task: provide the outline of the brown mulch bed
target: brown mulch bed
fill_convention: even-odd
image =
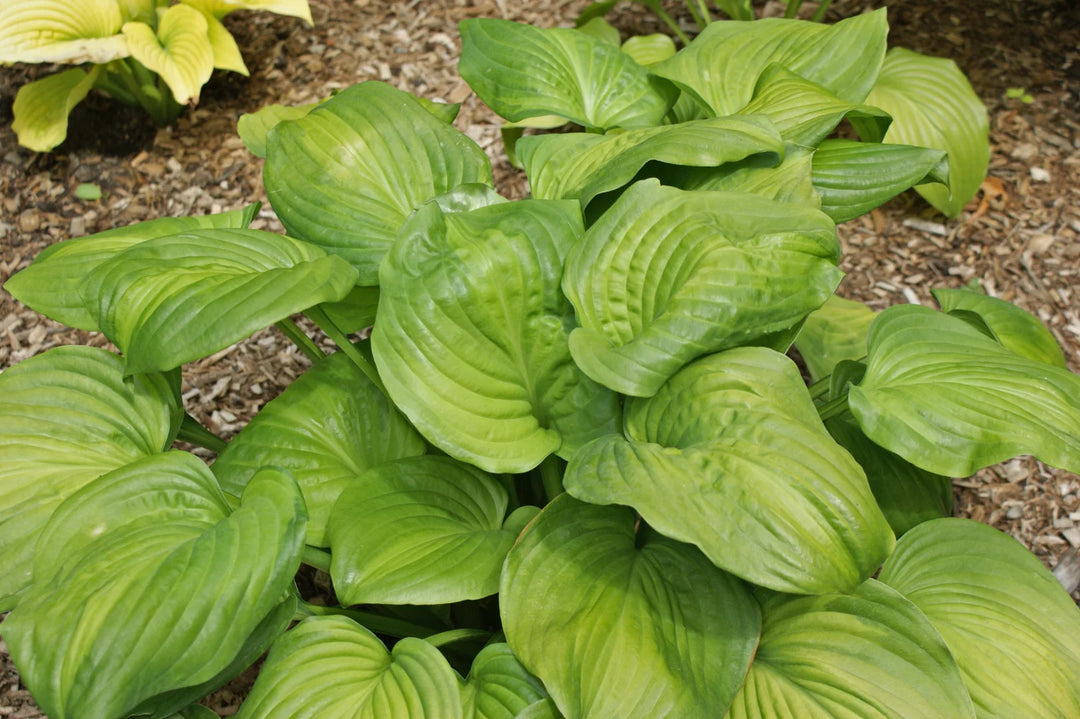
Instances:
[[[205,88],[200,104],[170,128],[154,131],[141,115],[125,113],[109,103],[88,104],[72,118],[72,138],[52,155],[37,155],[18,147],[10,129],[11,105],[17,86],[43,69],[18,66],[0,70],[0,282],[27,265],[40,250],[54,242],[150,218],[223,211],[265,198],[260,177],[262,163],[247,152],[234,131],[239,114],[272,103],[305,104],[361,80],[380,79],[427,98],[464,103],[457,124],[493,156],[500,187],[524,193],[524,179],[504,162],[496,119],[457,76],[458,21],[467,17],[502,17],[547,26],[568,24],[588,0],[455,0],[398,2],[311,0],[315,27],[265,13],[235,13],[226,20],[243,52],[252,76],[220,75]],[[929,289],[979,280],[989,293],[1008,299],[1040,317],[1057,337],[1073,371],[1080,371],[1080,6],[1068,0],[990,0],[942,4],[928,0],[836,0],[829,14],[830,20],[888,4],[893,43],[956,60],[990,110],[993,157],[984,189],[959,219],[947,221],[912,193],[842,227],[845,277],[840,293],[879,308],[905,301],[933,305]],[[1080,477],[1022,457],[955,483],[958,514],[984,521],[1014,536],[1052,568],[1075,567],[1080,546]],[[183,391],[188,410],[221,434],[229,436],[306,367],[307,362],[277,330],[268,330],[185,369]],[[75,342],[107,347],[104,337],[57,326],[0,292],[0,370],[56,345]],[[40,717],[0,645],[0,717]],[[623,3],[616,20],[622,29],[650,33],[660,29],[646,10]],[[250,675],[214,697],[213,709],[231,716]],[[73,192],[79,183],[96,183],[104,194],[100,201],[82,201]],[[267,203],[253,227],[281,229]],[[1021,88],[1032,96],[1030,104],[1007,96],[1009,88]],[[782,2],[764,6],[765,14],[782,13]]]

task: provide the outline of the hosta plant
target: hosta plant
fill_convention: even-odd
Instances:
[[[63,63],[77,66],[26,84],[16,93],[13,127],[22,146],[44,153],[59,145],[67,136],[68,114],[92,91],[99,91],[129,105],[143,107],[158,125],[167,125],[175,119],[185,105],[197,103],[201,89],[216,68],[249,74],[235,40],[220,20],[230,12],[241,9],[263,9],[312,21],[307,0],[135,0],[8,0],[0,5],[0,63]]]
[[[507,120],[558,114],[591,131],[524,138],[519,144],[533,197],[509,202],[495,191],[488,157],[452,124],[456,109],[367,81],[310,108],[266,110],[244,122],[245,140],[265,154],[264,184],[287,235],[247,229],[254,207],[206,217],[166,218],[55,244],[5,284],[8,292],[51,318],[108,336],[120,353],[82,347],[53,348],[0,374],[0,607],[11,611],[0,629],[27,686],[52,719],[206,714],[190,705],[270,650],[240,719],[339,717],[460,719],[778,717],[926,718],[1080,716],[1080,611],[1041,563],[1016,541],[982,524],[950,517],[949,479],[1025,452],[1072,471],[1080,470],[1080,382],[1043,326],[1011,304],[968,290],[940,291],[941,311],[907,304],[878,313],[832,297],[841,278],[836,221],[858,215],[915,182],[952,182],[943,151],[879,143],[891,115],[866,101],[886,70],[884,17],[879,12],[829,27],[792,22],[733,24],[729,50],[687,48],[650,71],[593,34],[472,19],[463,23],[462,75]],[[310,356],[313,366],[225,443],[185,413],[179,385],[184,366],[274,323]],[[302,563],[328,574],[334,596],[300,596],[292,578]],[[339,349],[328,356],[291,318],[302,311]],[[863,143],[827,138],[845,117],[868,137]],[[212,465],[173,447],[178,438],[218,452]]]

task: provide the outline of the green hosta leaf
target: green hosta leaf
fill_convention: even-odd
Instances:
[[[463,48],[458,71],[481,99],[502,117],[514,121],[542,115],[558,115],[589,128],[640,128],[658,125],[675,100],[677,93],[669,84],[655,77],[618,48],[588,34],[565,28],[542,29],[505,20],[491,19],[467,19],[460,23]]]
[[[968,476],[979,469],[1021,454],[1032,454],[1054,466],[1080,472],[1080,377],[1066,370],[1017,355],[961,319],[920,306],[907,305],[888,308],[873,322],[868,339],[869,356],[866,376],[849,394],[849,406],[869,439],[928,471],[950,476]]]
[[[420,639],[410,637],[399,640],[389,654],[379,639],[367,629],[344,617],[327,616],[306,619],[276,641],[249,696],[242,705],[236,719],[326,719],[330,717],[347,717],[354,719],[464,719],[458,677],[435,647]]]
[[[897,144],[863,143],[837,139],[823,141],[813,156],[813,184],[822,199],[822,210],[839,223],[855,218],[879,206],[898,194],[917,184],[931,182],[948,183],[949,167],[945,151]]]
[[[32,2],[7,2],[0,6],[0,62],[52,63],[59,62],[76,64],[86,62],[98,64],[129,56],[127,41],[120,31],[123,21],[118,3],[114,0],[36,0]]]
[[[351,334],[372,327],[375,321],[380,293],[378,287],[362,287],[358,286],[353,288],[342,301],[330,303],[323,303],[320,307],[337,327],[343,332]]]
[[[621,42],[619,30],[611,25],[602,17],[594,17],[583,23],[577,24],[577,29],[581,32],[588,34],[616,47],[620,46]]]
[[[563,719],[563,716],[550,698],[546,698],[530,705],[515,716],[514,719]]]
[[[520,713],[532,705],[546,701],[547,693],[541,682],[524,668],[506,643],[498,643],[487,646],[477,654],[468,677],[461,690],[465,719],[521,719]]]
[[[573,311],[558,289],[566,251],[583,233],[577,202],[532,200],[497,204],[462,213],[446,213],[433,202],[411,217],[382,266],[380,306],[371,340],[374,356],[391,398],[430,441],[450,455],[491,472],[523,472],[534,467],[554,451],[565,457],[586,441],[618,427],[618,398],[583,375],[571,358],[566,339]]]
[[[202,12],[188,5],[180,4],[168,8],[161,16],[156,30],[141,22],[129,22],[124,24],[122,31],[128,42],[132,57],[154,72],[158,73],[166,83],[178,103],[197,102],[201,88],[209,80],[214,68],[214,48],[210,40],[208,21]]]
[[[143,712],[167,715],[216,688],[250,664],[291,619],[295,601],[286,597],[299,564],[306,518],[302,498],[293,478],[277,470],[264,470],[248,485],[238,509],[232,513],[206,465],[192,455],[172,451],[135,462],[101,477],[67,498],[41,535],[31,591],[3,624],[4,635],[22,677],[44,711],[52,718],[126,716]]]
[[[621,46],[622,51],[630,56],[636,62],[646,68],[651,67],[673,56],[677,50],[673,40],[670,36],[660,33],[647,35],[636,35],[629,38]]]
[[[100,330],[97,323],[84,305],[83,288],[94,269],[128,247],[150,239],[206,228],[247,228],[258,210],[259,202],[241,209],[213,215],[156,219],[64,241],[49,246],[37,255],[30,266],[10,278],[2,287],[17,299],[38,312],[69,326],[90,331]]]
[[[328,534],[333,557],[331,572],[337,597],[344,604],[445,604],[493,595],[498,591],[500,570],[507,553],[527,521],[535,514],[535,508],[528,508],[504,521],[508,502],[506,490],[493,476],[446,457],[428,456],[398,460],[373,467],[343,492],[331,515]]]
[[[127,355],[126,373],[169,369],[218,351],[266,326],[319,303],[344,299],[355,283],[356,271],[339,258],[330,256],[310,244],[268,232],[240,229],[209,229],[162,237],[135,244],[99,265],[87,281],[83,294],[88,308],[103,333]]]
[[[218,714],[205,706],[196,704],[185,708],[175,714],[170,716],[169,719],[218,719]]]
[[[730,17],[734,20],[747,21],[755,20],[751,0],[714,0],[714,4],[726,13]]]
[[[424,453],[427,445],[386,397],[343,353],[337,353],[319,362],[262,409],[229,445],[212,466],[225,491],[238,495],[260,468],[270,465],[285,468],[293,474],[301,487],[310,516],[306,542],[315,546],[330,546],[326,531],[332,509],[340,494],[370,468],[387,461]]]
[[[769,19],[751,22],[720,21],[711,23],[689,46],[669,60],[653,68],[654,72],[693,93],[719,117],[736,113],[751,101],[760,75],[771,64],[778,63],[788,70],[825,88],[843,100],[852,103],[862,103],[873,85],[885,56],[887,25],[885,11],[881,9],[844,20],[831,26],[801,20]]]
[[[785,203],[797,203],[813,208],[820,207],[820,200],[812,184],[811,171],[812,149],[786,143],[782,163],[774,166],[762,160],[767,157],[762,155],[752,156],[745,161],[730,163],[721,167],[679,172],[679,177],[663,177],[664,184],[670,184],[686,190],[703,190],[750,193]]]
[[[964,206],[976,193],[987,172],[990,153],[988,134],[989,122],[986,109],[966,78],[953,61],[921,55],[903,48],[894,48],[889,51],[879,77],[866,101],[887,111],[894,119],[886,138],[886,142],[922,146],[946,150],[949,158],[948,188],[932,184],[916,186],[916,190],[929,202],[949,217],[958,216]]]
[[[370,286],[378,283],[378,266],[408,214],[428,200],[465,183],[492,184],[490,162],[477,144],[430,112],[412,96],[383,83],[365,82],[342,91],[299,120],[279,122],[268,134],[264,182],[274,208],[288,232],[345,258],[359,271],[357,284]]]
[[[846,299],[833,295],[819,308],[810,313],[794,343],[806,365],[812,380],[818,380],[830,375],[837,364],[844,360],[860,360],[867,355],[866,337],[876,313],[863,303]]]
[[[931,291],[943,311],[966,319],[972,315],[978,318],[981,327],[985,327],[1000,344],[1011,351],[1029,359],[1063,368],[1067,366],[1066,358],[1053,335],[1037,318],[1009,302],[967,289],[951,289],[939,288]]]
[[[947,518],[925,523],[907,533],[883,567],[880,578],[918,606],[944,639],[961,670],[980,719],[1015,717],[1063,717],[1080,715],[1080,652],[1076,639],[1080,634],[1080,613],[1072,600],[1040,561],[1012,538],[985,525],[968,520]]]
[[[816,210],[744,193],[686,192],[648,180],[632,185],[586,234],[568,256],[562,288],[576,309],[579,327],[570,334],[570,348],[575,361],[589,376],[620,393],[649,397],[684,364],[703,354],[754,341],[766,335],[791,328],[832,294],[842,275],[835,265],[839,250],[833,222]]]
[[[302,105],[291,106],[276,104],[267,105],[255,112],[242,114],[237,122],[237,132],[247,148],[256,156],[265,158],[267,153],[267,137],[271,129],[280,122],[285,121],[298,120],[306,116],[322,103],[311,103]]]
[[[637,525],[634,513],[626,508],[585,505],[564,494],[554,499],[531,523],[507,558],[500,596],[501,615],[508,643],[526,668],[540,678],[563,714],[569,717],[608,719],[612,717],[701,717],[717,715],[727,707],[740,686],[758,640],[759,610],[743,583],[716,568],[694,548]]]
[[[584,208],[598,194],[621,188],[634,179],[647,163],[654,162],[677,166],[700,167],[715,167],[761,155],[760,162],[777,165],[784,152],[783,143],[770,123],[761,117],[732,117],[688,122],[677,125],[642,129],[606,135],[575,133],[524,137],[517,143],[517,151],[524,163],[533,195],[541,199],[578,199]]]
[[[871,579],[850,593],[810,597],[770,596],[763,604],[763,628],[761,641],[742,690],[727,715],[727,719],[763,719],[767,717],[795,717],[805,719],[972,719],[976,716],[955,661],[930,622],[910,601],[886,586]]]
[[[57,347],[0,373],[0,514],[0,611],[11,609],[30,582],[34,549],[39,533],[57,507],[67,497],[98,476],[169,447],[176,435],[183,412],[179,399],[179,376],[145,375],[123,378],[123,359],[103,350],[77,346]]]
[[[11,126],[21,145],[37,152],[48,152],[64,141],[67,135],[68,117],[74,107],[83,100],[93,87],[100,70],[97,66],[88,72],[75,68],[40,79],[22,86],[17,93],[13,107],[14,120]]]
[[[676,374],[653,398],[629,402],[623,435],[611,435],[591,443],[572,458],[563,481],[568,492],[579,499],[598,504],[632,505],[658,532],[697,545],[718,566],[756,584],[797,594],[848,590],[870,576],[891,549],[893,537],[872,496],[860,466],[828,437],[795,365],[783,355],[765,348],[738,348],[701,359]]]

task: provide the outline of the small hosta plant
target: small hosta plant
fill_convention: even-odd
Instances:
[[[247,229],[254,207],[206,217],[164,218],[54,245],[6,283],[6,291],[55,320],[104,333],[120,351],[58,347],[0,374],[0,608],[11,611],[0,629],[26,685],[52,719],[206,714],[190,705],[270,650],[240,719],[356,716],[411,719],[882,717],[916,718],[1080,716],[1080,611],[1039,561],[1010,537],[977,522],[950,518],[950,479],[1025,452],[1072,471],[1080,470],[1080,381],[1045,328],[1011,304],[971,291],[940,291],[941,311],[908,304],[878,313],[833,297],[841,275],[836,225],[916,183],[952,184],[971,171],[927,147],[879,144],[893,117],[868,101],[887,72],[884,14],[873,13],[827,27],[794,21],[730,24],[722,48],[705,36],[650,70],[594,34],[485,20],[463,22],[462,75],[508,121],[559,115],[591,131],[522,138],[518,145],[533,197],[509,202],[495,191],[488,157],[452,124],[457,110],[374,82],[360,83],[311,108],[266,110],[244,121],[245,140],[266,156],[264,182],[287,235]],[[184,366],[274,323],[312,358],[312,367],[225,443],[185,413],[179,387]],[[336,603],[308,603],[292,580],[302,562],[328,573]],[[290,318],[301,311],[340,348],[328,356]],[[217,451],[211,466],[172,446],[177,437]],[[864,141],[828,139],[846,117]],[[809,385],[788,353],[794,343],[813,378]]]
[[[69,113],[94,89],[127,104],[144,108],[158,125],[171,124],[185,105],[197,103],[201,89],[216,68],[249,74],[233,37],[221,22],[223,16],[238,9],[263,9],[312,21],[307,0],[135,0],[9,0],[0,6],[0,63],[62,63],[78,66],[23,85],[15,96],[13,128],[21,145],[38,152],[49,152],[66,138]]]

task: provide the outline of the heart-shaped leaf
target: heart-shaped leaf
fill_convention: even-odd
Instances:
[[[306,543],[316,546],[329,546],[326,529],[332,509],[340,494],[370,468],[388,461],[426,452],[425,442],[388,400],[344,353],[337,353],[320,361],[263,408],[228,446],[213,465],[213,470],[225,490],[238,495],[259,469],[265,466],[283,467],[293,473],[303,492],[309,515]]]
[[[57,510],[40,537],[31,590],[3,624],[4,635],[20,674],[49,717],[123,716],[144,711],[165,715],[218,687],[253,661],[291,619],[295,601],[286,598],[300,560],[306,518],[301,494],[293,478],[277,470],[265,470],[250,482],[239,507],[233,514],[204,463],[191,455],[173,451],[134,462],[97,479],[70,496]]]
[[[954,659],[933,626],[915,605],[885,585],[870,579],[850,593],[810,597],[772,596],[764,601],[762,638],[744,685],[725,719],[763,719],[782,716],[810,719],[975,719],[975,713]]]
[[[740,686],[757,643],[760,619],[757,605],[742,582],[712,566],[700,552],[639,525],[629,508],[589,506],[564,494],[555,498],[531,523],[507,558],[500,596],[501,615],[508,643],[526,668],[541,679],[563,714],[570,717],[605,719],[612,717],[693,717],[719,715],[728,705]]]
[[[872,495],[863,472],[850,455],[832,441],[821,422],[794,362],[767,348],[738,348],[700,359],[680,371],[649,400],[633,399],[626,408],[625,435],[610,435],[586,446],[572,458],[563,481],[569,494],[592,503],[631,505],[661,533],[697,545],[716,565],[756,584],[793,593],[819,593],[849,590],[871,575],[892,548],[893,536]]]
[[[23,85],[17,93],[12,110],[15,117],[11,127],[17,135],[19,144],[37,152],[49,152],[66,138],[70,113],[90,92],[100,72],[100,67],[95,67],[89,72],[74,68]]]
[[[462,688],[462,701],[465,719],[520,719],[520,713],[532,705],[546,700],[547,693],[540,681],[526,670],[512,652],[508,644],[499,643],[489,645],[479,652],[474,660],[468,677]]]
[[[836,267],[839,247],[833,223],[819,211],[743,193],[687,192],[648,180],[633,184],[589,230],[568,256],[562,290],[573,304],[580,327],[570,334],[570,349],[577,364],[592,378],[620,393],[649,397],[684,364],[703,354],[754,341],[766,335],[791,328],[832,294],[842,275]]]
[[[967,476],[984,467],[1021,454],[1033,454],[1049,464],[1080,472],[1080,377],[1066,370],[1015,354],[961,319],[917,305],[894,306],[881,313],[871,326],[868,338],[869,354],[865,378],[849,392],[849,406],[868,438],[925,470],[948,476]]]
[[[597,37],[576,30],[561,28],[540,29],[529,25],[496,19],[466,19],[459,24],[463,47],[458,71],[478,96],[503,118],[513,121],[544,115],[557,115],[589,128],[640,128],[658,125],[676,99],[677,92],[670,84],[654,77],[628,55]]]
[[[39,533],[60,503],[94,478],[143,457],[156,454],[167,448],[176,436],[183,413],[179,396],[179,376],[154,374],[123,377],[123,359],[103,350],[77,346],[56,347],[0,373],[0,511],[0,611],[11,609],[30,582],[34,549]]]
[[[267,135],[264,183],[275,210],[290,234],[313,243],[348,260],[359,272],[358,285],[375,285],[378,281],[378,266],[407,216],[424,202],[463,183],[492,184],[490,162],[477,144],[429,111],[412,96],[380,82],[364,82],[340,92],[301,119],[279,122]]]
[[[795,345],[806,365],[813,381],[829,376],[837,364],[844,360],[862,360],[867,354],[866,339],[870,325],[876,316],[875,312],[863,303],[846,299],[833,295],[819,308],[810,313],[795,341]]]
[[[89,63],[101,64],[129,55],[127,41],[120,31],[123,21],[118,3],[114,0],[40,0],[32,3],[8,2],[0,6],[0,62],[51,63]]]
[[[923,611],[946,642],[960,668],[980,719],[1004,719],[1008,717],[1063,717],[1080,715],[1080,651],[1076,639],[1080,634],[1080,611],[1057,581],[1035,556],[1009,536],[971,520],[949,518],[923,523],[904,535],[880,572],[880,580],[900,592]]]
[[[461,213],[445,213],[435,202],[425,206],[410,219],[382,266],[380,304],[372,339],[374,357],[390,396],[428,440],[450,455],[491,472],[522,472],[531,469],[554,451],[567,458],[580,444],[618,427],[618,398],[582,374],[571,358],[566,338],[573,310],[559,291],[564,256],[582,234],[582,222],[577,202],[531,200],[496,204]]]
[[[356,272],[347,263],[309,244],[270,232],[236,229],[210,229],[162,237],[135,244],[95,268],[84,289],[85,304],[100,328],[127,356],[126,373],[170,369],[218,351],[264,327],[321,302],[342,300],[355,284]]]
[[[168,86],[177,102],[181,104],[197,103],[202,86],[209,80],[214,68],[214,48],[210,40],[208,22],[203,13],[190,5],[179,4],[170,7],[160,16],[156,31],[143,22],[128,22],[123,25],[122,30],[133,58],[161,76]]]
[[[327,616],[307,618],[275,642],[250,694],[241,707],[236,719],[326,719],[330,717],[349,717],[355,719],[464,719],[458,677],[437,649],[421,639],[407,637],[396,643],[391,653],[374,634],[346,617]]]
[[[83,237],[70,239],[48,246],[36,256],[30,266],[12,276],[2,287],[18,299],[36,311],[71,327],[92,331],[99,330],[94,318],[86,309],[83,298],[83,288],[88,277],[96,267],[128,247],[150,239],[201,229],[214,228],[247,228],[261,204],[254,203],[244,208],[213,215],[180,217],[166,217],[113,229]]]
[[[333,557],[331,571],[336,595],[343,604],[444,604],[495,595],[504,558],[523,527],[535,513],[535,508],[523,508],[504,521],[508,502],[507,490],[496,479],[475,468],[441,456],[423,456],[376,465],[343,491],[331,514],[328,535]]]

